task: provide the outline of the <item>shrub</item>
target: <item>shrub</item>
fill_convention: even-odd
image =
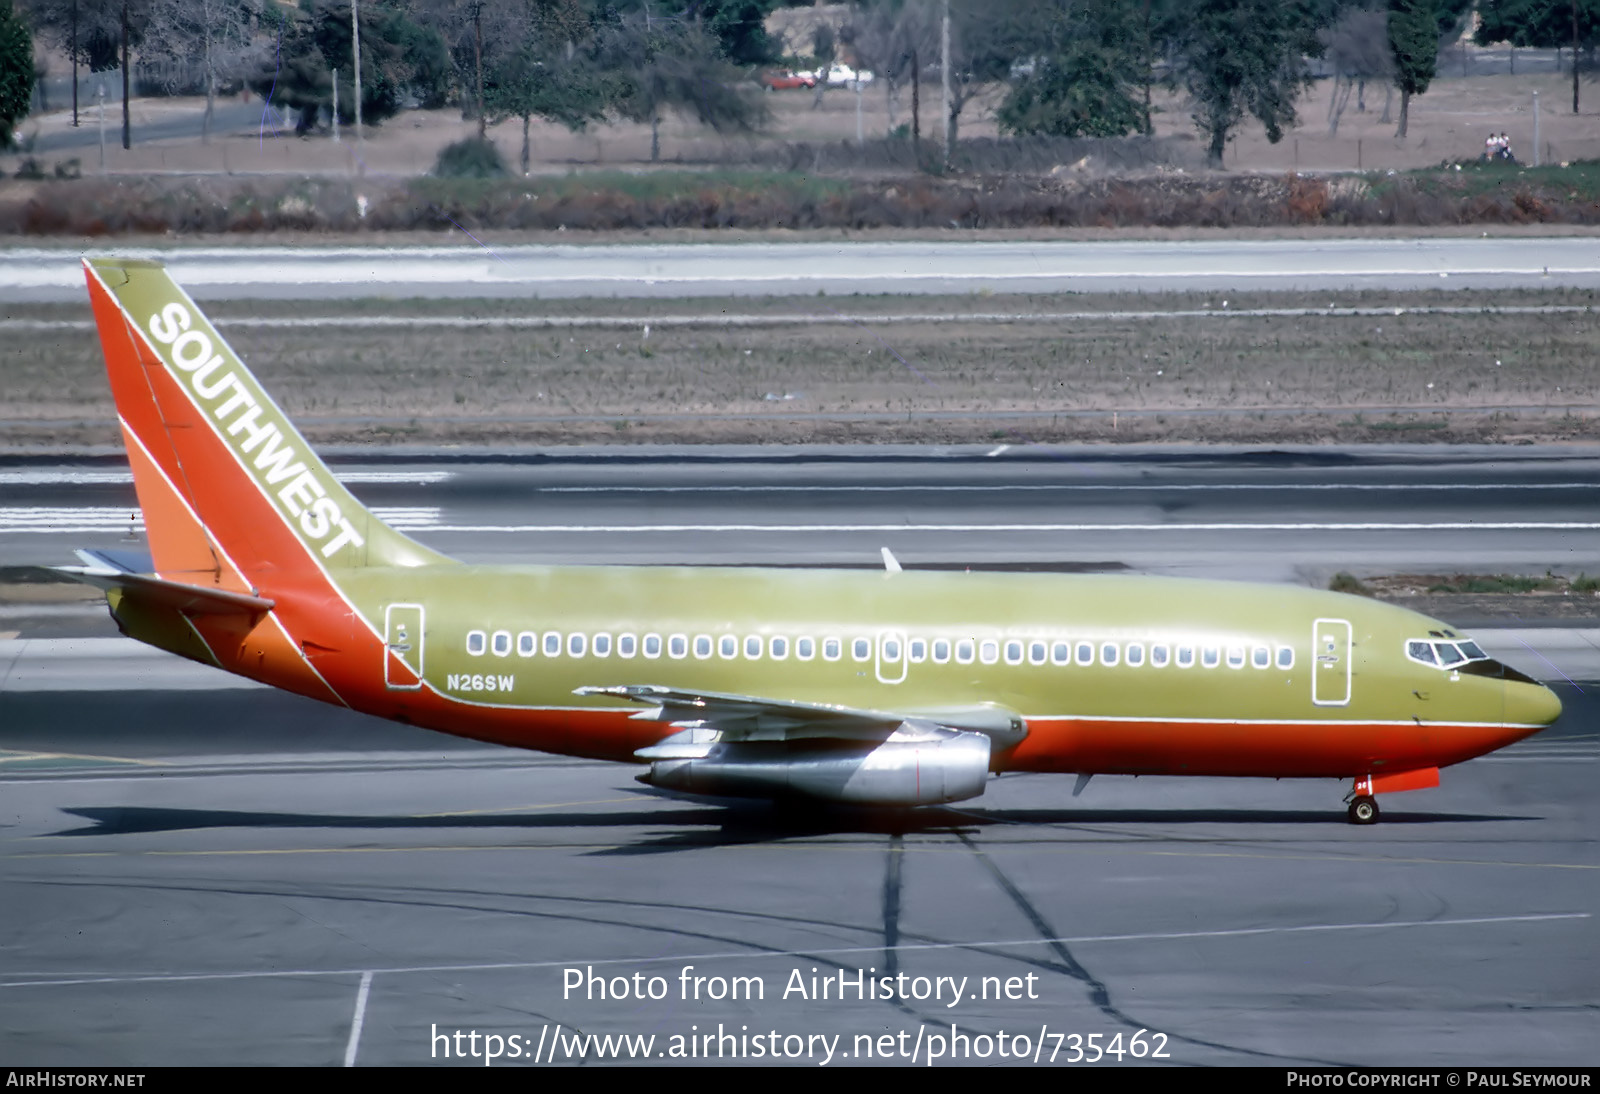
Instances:
[[[437,178],[495,178],[507,176],[508,172],[495,144],[491,141],[474,137],[455,142],[441,150],[432,172]]]

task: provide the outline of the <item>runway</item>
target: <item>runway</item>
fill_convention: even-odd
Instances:
[[[961,806],[899,813],[801,812],[659,798],[633,783],[634,769],[490,749],[247,685],[111,638],[38,640],[63,619],[31,617],[0,618],[21,636],[0,642],[0,1059],[18,1065],[486,1063],[671,1062],[893,1063],[1102,1062],[1199,1064],[1596,1064],[1600,806],[1592,792],[1600,754],[1600,633],[1556,628],[1481,632],[1487,648],[1553,683],[1567,708],[1556,727],[1500,753],[1444,771],[1441,788],[1385,798],[1384,823],[1360,829],[1344,823],[1342,782],[1097,778],[1075,799],[1070,778],[1007,775]],[[1595,456],[1581,450],[1037,451],[1001,446],[978,450],[581,452],[529,460],[458,458],[339,465],[357,492],[430,543],[472,558],[875,563],[885,542],[913,565],[983,560],[1035,566],[1307,579],[1319,567],[1427,558],[1480,571],[1536,560],[1598,572]],[[131,488],[116,465],[12,465],[0,469],[0,565],[69,561],[72,546],[126,547]],[[106,634],[102,608],[64,620],[71,633]],[[24,528],[20,512],[59,509]]]
[[[1099,448],[999,444],[981,448],[647,448],[567,450],[512,457],[483,450],[335,465],[361,499],[407,533],[452,556],[479,562],[879,565],[886,545],[908,566],[995,566],[1140,572],[1324,584],[1334,572],[1600,573],[1600,454],[1591,448],[1401,446],[1351,449]],[[21,464],[0,468],[0,566],[71,564],[75,548],[127,549],[142,529],[128,473],[111,463],[82,467]]]
[[[319,300],[376,297],[664,298],[702,296],[734,297],[866,293],[920,294],[1204,291],[1266,289],[1286,291],[1589,288],[1600,286],[1600,241],[1584,237],[1044,242],[888,242],[849,240],[797,243],[570,245],[462,245],[427,247],[94,248],[93,252],[160,258],[196,301],[258,298]],[[0,299],[21,302],[81,301],[83,284],[78,251],[16,248],[0,253]]]
[[[505,1066],[538,1062],[668,1061],[708,1033],[695,1055],[726,1063],[756,1058],[752,1038],[767,1038],[781,1063],[924,1063],[942,1036],[946,1062],[996,1062],[1000,1034],[1031,1063],[1083,1061],[1090,1036],[1126,1052],[1141,1029],[1144,1061],[1189,1064],[1595,1064],[1596,905],[1596,708],[1568,688],[1568,717],[1540,738],[1446,772],[1441,789],[1396,797],[1374,830],[1343,824],[1339,784],[1100,778],[1073,800],[1068,779],[1003,777],[977,802],[893,816],[828,811],[807,815],[657,799],[631,784],[632,770],[476,748],[273,693],[204,690],[5,693],[7,735],[49,740],[64,754],[1,763],[0,1053],[12,1064],[477,1064],[496,1036]],[[905,978],[906,995],[859,998],[857,974]],[[618,978],[647,987],[659,976],[662,999],[615,998]]]

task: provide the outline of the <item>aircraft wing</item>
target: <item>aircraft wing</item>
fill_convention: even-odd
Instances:
[[[634,717],[670,723],[681,732],[635,754],[641,759],[668,759],[683,753],[702,754],[710,744],[791,741],[809,739],[849,740],[878,745],[897,733],[902,740],[919,732],[941,736],[953,732],[975,732],[990,737],[997,747],[1011,747],[1026,735],[1025,723],[1014,713],[995,706],[919,711],[886,711],[737,694],[684,690],[658,685],[623,685],[576,688],[576,695],[616,697],[649,706]]]

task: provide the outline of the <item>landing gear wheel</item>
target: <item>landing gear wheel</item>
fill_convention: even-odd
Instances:
[[[1374,798],[1369,796],[1357,796],[1350,804],[1348,810],[1348,819],[1351,824],[1360,825],[1368,825],[1377,823],[1380,815],[1378,806]]]

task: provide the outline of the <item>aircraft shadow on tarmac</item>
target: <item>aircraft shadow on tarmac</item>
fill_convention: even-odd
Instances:
[[[1150,824],[1169,826],[1208,824],[1346,826],[1342,813],[1332,810],[1215,809],[1002,809],[974,811],[933,807],[903,810],[800,809],[763,803],[699,803],[692,808],[455,815],[348,815],[305,812],[262,812],[134,806],[71,807],[62,811],[90,823],[52,834],[69,837],[130,835],[210,829],[346,829],[440,831],[498,829],[529,831],[582,828],[596,831],[647,828],[655,834],[633,847],[608,849],[600,854],[633,854],[764,842],[796,837],[860,834],[952,834],[1002,826],[1061,826],[1076,828],[1093,825]],[[1533,820],[1537,817],[1467,813],[1414,812],[1385,815],[1384,824],[1405,825]],[[1083,833],[1097,841],[1109,833]],[[664,825],[678,830],[665,836],[660,831]]]

